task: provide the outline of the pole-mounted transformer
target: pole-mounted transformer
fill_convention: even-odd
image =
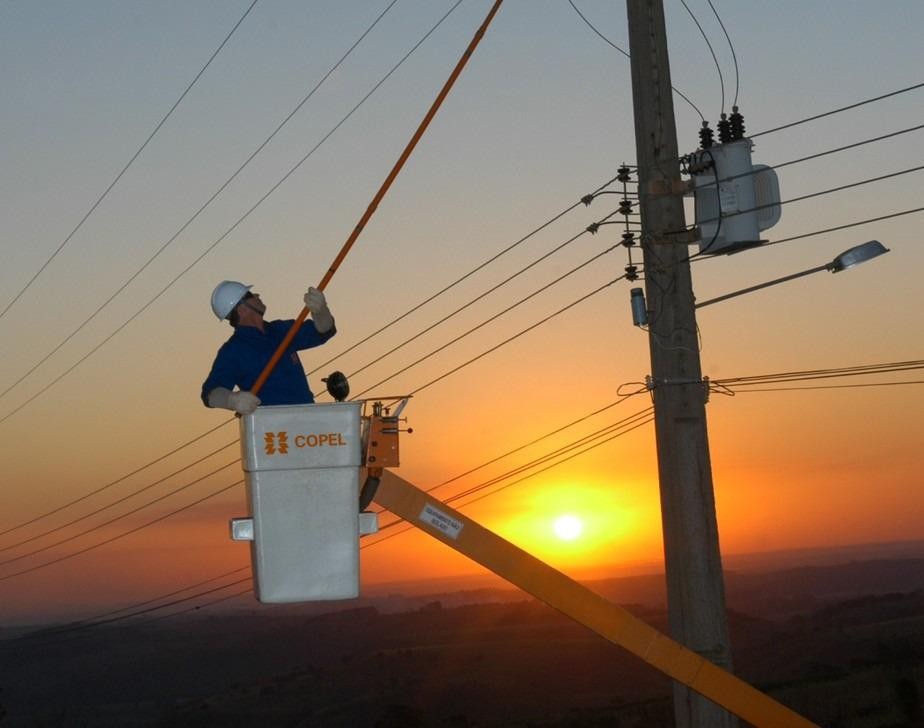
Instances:
[[[696,224],[700,232],[699,253],[731,253],[767,242],[761,239],[759,233],[775,225],[781,217],[779,185],[776,171],[765,165],[753,164],[751,154],[753,142],[743,135],[744,130],[743,119],[735,107],[731,120],[722,119],[719,123],[721,143],[713,145],[711,131],[704,136],[704,130],[700,131],[701,141],[709,141],[701,148],[687,157],[687,168],[692,177]]]

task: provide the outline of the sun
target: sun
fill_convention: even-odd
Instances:
[[[558,517],[553,524],[553,529],[556,536],[563,541],[573,541],[581,536],[583,529],[583,525],[581,521],[577,516],[570,514],[565,514]]]

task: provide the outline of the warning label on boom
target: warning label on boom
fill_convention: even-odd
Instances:
[[[458,538],[464,524],[460,521],[443,512],[431,504],[426,504],[419,517],[420,520],[436,528],[450,538],[454,539]]]

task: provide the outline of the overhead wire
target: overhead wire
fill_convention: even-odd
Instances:
[[[437,29],[463,0],[457,0],[450,8],[427,32],[362,98],[340,121],[336,124],[279,180],[228,229],[130,317],[62,373],[19,405],[0,418],[1,424],[28,405],[61,380],[99,350],[159,299],[187,273],[203,259],[241,224],[271,195],[299,169],[398,69]],[[73,332],[52,351],[15,382],[0,394],[0,399],[30,375],[74,336],[131,282],[154,258],[152,257],[140,270]],[[231,181],[230,178],[171,239],[156,253],[155,257],[177,238],[180,234]]]
[[[142,487],[134,490],[129,494],[96,509],[55,527],[8,545],[0,547],[0,553],[19,547],[63,530],[99,514],[145,492],[182,472],[202,463],[209,458],[230,447],[239,444],[232,441],[169,474]],[[180,490],[171,492],[170,496],[174,494]],[[0,561],[0,566],[7,562]],[[153,501],[149,505],[159,501]]]
[[[874,183],[924,170],[924,165],[919,165],[914,167],[842,185],[776,202],[757,205],[751,208],[734,212],[724,213],[718,217],[697,221],[699,223],[711,222],[787,204],[798,202]]]
[[[724,77],[714,49],[708,37],[699,21],[687,4],[686,0],[679,0],[699,30],[710,52],[717,70],[721,92],[721,99],[720,112],[724,113],[725,109],[725,92]]]
[[[621,275],[579,298],[512,336],[502,341],[496,345],[445,373],[412,390],[409,394],[415,395],[472,364],[512,342],[543,324],[562,314],[605,290],[617,282],[624,279],[626,275]]]
[[[909,212],[915,212],[913,211],[906,211],[906,213],[898,213],[901,214],[907,214]],[[875,218],[878,219],[882,219],[880,218]],[[887,216],[885,217],[889,217],[891,216]]]
[[[545,440],[610,409],[626,401],[629,396],[620,396],[618,399],[590,412],[572,421],[523,444],[490,459],[460,474],[441,482],[427,490],[428,493],[474,473],[503,459]]]
[[[904,213],[897,213],[900,214],[907,214],[911,212],[914,212],[919,211],[924,208],[919,208],[916,210],[907,211]],[[872,220],[879,220],[884,218],[875,218]],[[776,241],[779,242],[785,242],[783,241]],[[770,133],[768,132],[762,132],[765,133]],[[885,216],[888,217],[892,217],[890,216]],[[861,223],[856,223],[859,224],[863,224]],[[837,228],[835,229],[839,229],[841,228]],[[801,236],[799,237],[803,237],[805,236]]]
[[[738,62],[734,46],[727,30],[722,20],[714,6],[712,0],[707,0],[708,3],[726,38],[733,59],[735,74],[735,92],[732,107],[737,106],[739,91],[740,79]]]
[[[0,643],[0,650],[12,650],[26,648],[33,648],[64,643],[90,636],[87,631],[107,626],[181,604],[251,581],[251,576],[162,604],[139,609],[124,615],[108,618],[104,617],[88,619],[56,628],[37,630]],[[211,606],[231,598],[249,593],[253,590],[249,588],[237,593],[185,610],[156,618],[133,623],[136,627],[165,618]],[[202,583],[207,583],[221,577],[215,577]],[[174,593],[180,593],[186,590],[179,590]]]
[[[182,507],[151,520],[141,525],[97,543],[91,545],[74,552],[66,554],[49,561],[41,563],[20,571],[0,576],[0,581],[6,580],[28,574],[75,557],[118,540],[187,510],[244,483],[243,478],[207,495]]]
[[[582,12],[578,9],[573,0],[568,0],[570,5],[585,24],[599,37],[609,45],[628,59],[632,56],[614,43],[594,26]],[[682,98],[697,114],[705,122],[705,118],[697,106],[685,95],[674,86],[671,86],[672,91]]]
[[[449,314],[410,337],[375,359],[353,371],[350,376],[354,376],[384,359],[460,313],[521,275],[536,265],[552,256],[587,233],[587,229],[573,236],[519,270],[499,283],[473,298]],[[620,246],[616,244],[606,249],[536,290],[524,298],[519,300],[496,315],[480,323],[473,328],[392,375],[389,379],[404,372],[509,312],[599,259]],[[356,397],[385,382],[381,381],[360,393]],[[614,212],[607,216],[604,220],[617,213]]]
[[[0,567],[33,556],[81,537],[100,529],[161,501],[226,468],[236,464],[239,460],[234,460],[203,476],[130,511],[84,531],[40,548],[0,562]],[[604,290],[626,276],[620,276],[553,313],[466,362],[456,367],[417,389],[411,394],[416,393],[457,372],[564,312]],[[82,550],[16,573],[0,576],[0,581],[32,572],[40,568],[51,565],[80,554],[135,532],[141,529],[133,529],[118,536]],[[187,509],[185,507],[151,521],[145,525],[150,525]],[[212,497],[233,486],[229,486],[208,496]],[[595,256],[593,260],[600,257],[602,253]],[[235,485],[244,482],[239,480]],[[202,501],[197,501],[189,507]],[[586,263],[577,268],[583,267]]]
[[[122,476],[76,498],[30,519],[19,523],[0,532],[0,537],[35,523],[80,503],[119,484],[154,465],[163,461],[218,430],[236,419],[232,417],[218,425],[191,439],[158,457]],[[173,472],[174,475],[183,469]]]
[[[88,529],[37,549],[12,557],[0,561],[0,567],[31,557],[87,535],[137,513],[178,493],[182,492],[199,483],[236,464],[239,460],[234,460],[219,467],[189,482],[166,494],[160,496],[144,504],[104,522],[95,525]],[[174,511],[178,513],[182,511]]]
[[[906,380],[904,381],[899,381],[834,385],[799,386],[791,387],[771,387],[740,390],[740,392],[746,393],[769,392],[798,391],[824,390],[827,389],[847,389],[870,388],[924,384],[924,380]]]
[[[794,377],[809,377],[813,376],[828,377],[832,372],[844,375],[878,373],[924,368],[924,360],[907,361],[820,370],[809,370],[802,372],[785,372],[774,374],[732,378],[714,381],[727,383],[762,380],[768,381],[772,379],[792,381]],[[649,416],[654,408],[649,408],[621,420],[621,425],[629,427],[607,439],[590,446],[542,469],[471,500],[458,507],[463,507],[524,481],[591,450],[650,422],[653,418]],[[71,629],[64,627],[64,632],[107,624],[105,617],[149,604],[227,576],[248,568],[243,567],[233,571],[130,607],[107,613],[86,624],[79,623]],[[502,476],[491,479],[444,500],[447,504],[477,493],[530,468],[548,461],[552,456],[545,455]],[[243,579],[169,603],[134,612],[119,619],[137,616],[162,609],[234,586],[248,580]],[[563,454],[599,438],[603,433],[611,432],[618,427],[620,422],[581,438],[570,445],[560,448],[555,452]],[[415,527],[407,523],[404,528],[379,539],[367,542],[360,548],[368,548],[410,530]],[[194,608],[199,609],[249,593],[252,589],[247,589]],[[794,389],[822,389],[835,387],[795,387],[793,388],[761,389],[751,391],[788,391]],[[564,427],[578,423],[628,398],[624,398],[577,420]],[[44,634],[36,633],[8,642],[4,647],[16,646],[12,642],[19,642],[33,637],[48,636],[47,630]],[[851,385],[839,385],[846,387],[885,386],[900,384],[892,382]],[[400,518],[382,527],[381,531],[387,531],[401,524],[404,520]],[[424,491],[430,493],[455,479],[454,478]],[[175,616],[189,610],[165,616]],[[924,380],[906,383],[924,383]],[[561,430],[557,430],[547,435],[555,434]]]
[[[853,376],[866,376],[924,369],[924,360],[906,360],[908,361],[889,362],[866,365],[857,365],[845,367],[773,373],[743,377],[723,378],[711,380],[715,383],[728,387],[795,381],[805,381]]]
[[[497,314],[485,320],[441,346],[433,350],[404,367],[356,394],[354,398],[358,398],[414,367],[512,310],[545,291],[549,286],[543,286]],[[506,340],[497,346],[449,372],[453,373],[499,348],[531,330],[542,323],[586,300],[591,296],[625,277],[624,275],[605,284],[592,293],[582,297],[525,330]],[[554,285],[619,247],[618,243],[596,255],[559,277],[548,285]],[[447,373],[423,386],[414,389],[410,394],[415,394],[449,375]]]
[[[509,479],[567,453],[610,434],[616,430],[633,426],[641,420],[649,417],[653,411],[653,407],[649,407],[583,436],[553,450],[546,452],[527,462],[517,466],[478,485],[467,488],[463,491],[443,498],[443,502],[450,503],[468,495]],[[463,474],[456,476],[424,490],[425,493],[430,494],[500,459],[496,458]],[[526,445],[516,448],[513,452],[519,451],[530,445]],[[565,428],[560,428],[555,432],[560,432]],[[540,439],[545,439],[551,435],[547,435]]]
[[[651,421],[652,408],[647,408],[609,426],[597,430],[551,452],[542,455],[527,463],[445,499],[447,504],[475,494],[561,455],[573,452],[569,457],[463,504],[467,505],[525,480],[593,449]],[[763,384],[769,382],[804,381],[812,379],[890,373],[924,368],[924,359],[856,366],[787,372],[713,380],[713,384],[729,387],[745,383]],[[94,622],[119,613],[141,607],[246,569],[244,567],[129,607],[106,613],[93,618]],[[584,421],[626,400],[628,395],[588,414],[507,453],[511,454],[574,425]],[[505,456],[504,454],[462,474],[430,488],[424,492],[430,493]],[[629,428],[574,454],[573,451],[621,428]],[[128,616],[150,612],[201,596],[200,594],[165,605],[159,605]],[[413,526],[408,526],[401,531],[366,543],[362,548],[368,547],[409,530]],[[242,580],[202,593],[209,593],[233,586],[246,580]],[[385,525],[381,530],[385,531],[401,523],[402,519]],[[886,386],[899,383],[873,383],[866,386]],[[778,390],[760,389],[751,391],[782,391],[795,388],[783,388]],[[246,590],[234,596],[238,596],[250,592]]]
[[[924,207],[919,207],[874,217],[840,225],[817,230],[812,232],[791,236],[770,242],[762,246],[765,248],[770,246],[807,238],[873,223],[917,213],[924,212]]]
[[[654,415],[652,414],[628,425],[606,438],[588,446],[578,452],[574,452],[564,458],[519,479],[503,485],[487,493],[483,493],[477,497],[459,505],[459,509],[485,498],[495,495],[499,492],[519,484],[526,480],[583,455],[618,438],[647,425],[654,421]],[[474,490],[466,495],[472,495],[480,491]]]
[[[924,87],[924,82],[923,82],[884,94],[857,102],[825,112],[811,116],[759,132],[750,134],[749,138],[753,139],[765,135],[773,133],[830,116],[889,98]]]
[[[114,480],[62,505],[1,531],[0,536],[4,535],[28,526],[84,501],[117,485],[203,439],[226,425],[237,421],[233,416],[216,426],[176,447],[164,454]],[[342,356],[358,347],[397,322],[420,309],[471,276],[480,271],[536,234],[578,207],[587,196],[583,196],[582,200],[570,206],[515,242],[480,264],[465,274],[376,331],[336,356]],[[597,188],[593,195],[606,188],[615,178],[613,178]],[[187,468],[183,467],[171,473],[172,477]],[[311,372],[314,373],[325,365],[321,365]],[[234,444],[237,440],[231,440],[226,446]],[[333,358],[327,364],[338,357]]]
[[[509,342],[513,341],[520,336],[531,330],[545,321],[570,308],[580,302],[599,292],[618,280],[616,279],[592,292],[586,296],[581,298],[557,312],[551,316],[542,320],[536,324],[524,330],[502,342],[496,346],[480,354],[474,358],[463,364],[438,377],[430,382],[417,389],[414,393],[431,385],[458,371],[462,368],[478,360]],[[222,467],[227,467],[234,463],[232,462]],[[0,562],[0,565],[2,565],[9,562]],[[133,513],[141,509],[139,508],[132,512]],[[156,500],[163,500],[163,497]],[[48,550],[46,549],[41,549],[41,551]],[[106,525],[112,522],[112,521],[106,523]],[[34,554],[26,554],[30,556]],[[60,545],[61,541],[59,544],[53,544],[56,545]],[[84,533],[79,535],[85,535]],[[66,539],[71,541],[72,539]],[[18,558],[13,560],[18,560]],[[619,278],[625,277],[623,276]]]
[[[97,615],[88,619],[80,620],[80,622],[94,622],[107,619],[113,616],[132,611],[178,595],[221,579],[235,575],[245,571],[252,571],[249,563],[244,566],[233,569],[214,576],[144,601]],[[223,589],[243,582],[239,580],[225,585]],[[163,604],[157,608],[164,608]],[[201,593],[193,596],[201,596]],[[248,575],[247,579],[252,578]]]
[[[581,205],[588,196],[586,195],[580,199],[499,252],[493,255],[463,275],[429,296],[383,326],[311,370],[309,374],[317,373],[337,359],[349,353],[435,300],[506,254],[516,248],[565,216]],[[588,195],[593,198],[618,178],[613,177]]]
[[[881,216],[844,225],[817,231],[810,233],[780,240],[770,244],[773,244],[787,242],[791,240],[800,239],[811,236],[844,229],[845,228],[869,223],[879,221],[890,218],[913,213],[922,211],[924,208],[917,208],[905,211],[889,215]],[[124,476],[117,481],[113,481],[113,483],[108,484],[102,488],[85,495],[76,501],[69,503],[59,507],[59,508],[41,515],[31,520],[17,525],[0,533],[2,535],[16,529],[29,525],[35,521],[53,514],[61,510],[94,494],[117,483],[133,474],[139,471],[134,471],[128,475]],[[919,86],[924,84],[919,84],[918,86],[914,86],[889,94],[887,94],[881,97],[856,104],[843,108],[852,108],[859,105],[863,103],[868,103],[869,101],[878,100],[878,98],[882,98],[904,92],[904,91],[911,90]],[[870,141],[875,141],[881,138],[885,138],[889,136],[893,136],[895,134],[902,133],[916,129],[917,127],[912,127],[911,129],[905,130],[881,137],[871,140],[867,140],[867,142],[861,142],[863,143],[867,143]],[[172,451],[166,455],[161,457],[145,466],[139,469],[140,470],[153,464],[161,460],[174,453],[176,451]],[[204,434],[186,443],[178,448],[179,449],[188,445],[204,436]],[[223,426],[228,423],[233,421],[233,418],[221,424],[219,427]],[[791,164],[801,160],[793,160],[792,162],[784,163],[787,164]],[[597,189],[603,189],[609,182]],[[573,206],[565,212],[572,210],[574,206]],[[208,432],[211,432],[218,428],[216,427]],[[492,261],[488,261],[481,266],[485,265]],[[501,251],[503,252],[497,255],[500,255],[507,251]],[[443,290],[446,290],[452,286],[450,286]],[[829,113],[835,113],[834,111]]]
[[[450,503],[483,490],[491,486],[521,474],[539,465],[543,465],[556,458],[574,451],[595,441],[603,439],[617,430],[633,427],[643,421],[646,423],[651,421],[654,408],[650,406],[613,424],[608,425],[543,455],[523,465],[517,467],[480,484],[466,489],[447,498],[444,502]]]
[[[104,200],[144,150],[198,81],[240,26],[256,4],[258,0],[253,0],[236,23],[178,98],[121,170],[75,226],[48,258],[5,307],[0,312],[0,320],[9,311],[64,248]]]
[[[861,147],[870,144],[886,140],[906,134],[924,129],[924,124],[919,124],[888,133],[808,155],[784,162],[767,166],[774,170],[778,170],[793,165]],[[710,182],[701,183],[697,189],[702,189],[738,179],[759,174],[761,170],[759,168],[724,177]]]
[[[480,496],[477,500],[521,482],[576,457],[650,422],[653,408],[649,407],[608,426],[537,458],[528,463],[446,499],[444,502],[449,503],[479,492],[524,472],[530,468],[546,463],[552,458],[571,453],[568,457],[490,493]],[[168,608],[249,581],[249,577],[161,604],[155,603],[250,568],[245,566],[127,607],[114,610],[53,630],[43,630],[12,641],[21,642],[30,638],[39,638],[71,633],[105,625]],[[493,460],[426,490],[430,493],[505,456],[529,446],[582,422],[628,399],[620,399],[556,429]],[[611,435],[606,440],[576,453],[572,451],[606,435]],[[220,601],[249,593],[251,588],[217,600]],[[373,546],[386,538],[365,543],[362,547]],[[384,531],[401,522],[399,519],[393,523],[384,525]],[[619,429],[625,430],[617,434],[612,434]],[[213,603],[196,607],[203,608]],[[45,643],[31,644],[37,646]]]
[[[462,508],[484,498],[492,496],[501,491],[526,481],[575,458],[585,454],[649,423],[654,419],[652,417],[636,422],[622,431],[612,435],[606,439],[588,446],[579,452],[573,453],[562,459],[543,468],[497,488],[489,493],[484,494],[457,507]],[[407,524],[401,530],[388,534],[381,538],[366,543],[361,548],[368,548],[413,529],[415,525]],[[497,483],[493,480],[490,484],[484,483],[471,489],[465,495],[472,495]],[[385,531],[396,527],[402,523],[404,519],[398,519],[384,526],[380,531]],[[450,504],[464,496],[447,497],[443,502]]]

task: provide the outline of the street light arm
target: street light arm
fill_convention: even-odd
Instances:
[[[699,308],[726,300],[798,278],[811,274],[825,270],[830,270],[830,263],[829,263],[797,273],[756,285],[701,302],[695,303],[695,308]]]
[[[890,251],[877,240],[873,240],[853,247],[842,253],[829,263],[737,291],[695,304],[695,308],[699,308],[791,280],[825,270],[835,273],[848,269],[888,252]]]

